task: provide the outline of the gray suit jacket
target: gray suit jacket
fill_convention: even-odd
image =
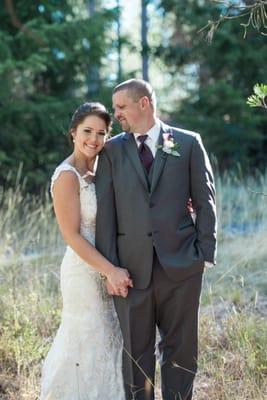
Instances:
[[[172,133],[175,143],[179,144],[180,157],[165,153],[158,148],[149,177],[145,172],[139,158],[137,146],[133,135],[125,133],[116,136],[108,141],[100,156],[97,170],[96,183],[96,190],[98,206],[96,224],[96,248],[114,264],[127,268],[133,280],[135,288],[144,288],[148,286],[151,277],[154,248],[164,270],[171,279],[179,281],[203,269],[204,261],[215,263],[216,245],[216,217],[214,179],[209,160],[199,135],[195,133],[172,127],[161,123],[161,130],[159,140],[160,145],[163,141],[162,134],[165,132]],[[191,196],[196,213],[196,220],[194,224],[186,203]]]

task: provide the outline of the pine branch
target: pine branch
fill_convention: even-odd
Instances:
[[[255,0],[254,3],[255,4],[242,6],[230,3],[223,0],[213,0],[214,3],[218,3],[226,7],[226,11],[224,15],[221,14],[217,19],[213,20],[209,20],[207,24],[197,32],[203,32],[207,31],[207,41],[210,43],[213,39],[214,34],[220,25],[228,20],[237,19],[242,18],[248,16],[248,19],[246,23],[239,24],[244,27],[244,39],[246,36],[248,27],[251,26],[262,34],[267,36],[267,0]],[[232,15],[235,10],[239,13],[236,15]]]
[[[267,85],[261,84],[256,84],[253,89],[254,93],[253,95],[249,96],[247,100],[247,104],[251,107],[261,107],[267,109]]]
[[[249,191],[255,194],[262,195],[262,196],[266,196],[267,198],[267,194],[266,193],[253,190],[250,188],[248,188]]]
[[[14,27],[24,32],[26,36],[32,39],[39,45],[44,46],[45,42],[30,29],[24,25],[22,23],[19,19],[16,13],[15,6],[14,8],[13,0],[5,0],[5,5],[8,13],[11,19],[11,22]]]

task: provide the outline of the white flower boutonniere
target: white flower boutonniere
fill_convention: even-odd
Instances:
[[[180,147],[179,143],[175,143],[174,140],[172,133],[164,133],[163,136],[163,145],[158,145],[157,148],[162,149],[162,151],[168,154],[170,154],[174,156],[181,156],[179,152],[176,150]]]

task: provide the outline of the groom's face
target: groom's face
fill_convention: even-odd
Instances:
[[[120,124],[124,132],[138,132],[138,126],[139,122],[142,117],[142,110],[140,102],[141,99],[136,100],[132,97],[128,90],[122,90],[113,94],[113,99],[112,97],[113,103],[114,115]]]

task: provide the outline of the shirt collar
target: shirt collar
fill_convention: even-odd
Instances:
[[[158,139],[161,127],[161,124],[159,119],[157,117],[155,123],[146,133],[146,136],[147,134],[149,138],[153,140],[152,141],[156,143]],[[135,139],[139,136],[141,135],[138,133],[134,133]]]

